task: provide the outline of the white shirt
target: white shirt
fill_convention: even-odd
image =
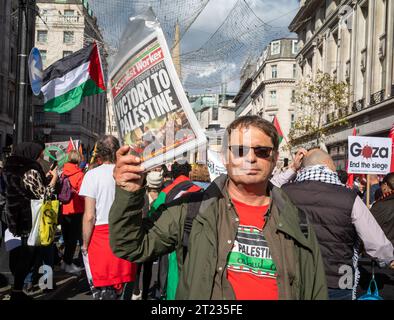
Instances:
[[[84,177],[80,190],[79,195],[81,196],[85,196],[96,199],[96,220],[95,225],[101,225],[108,224],[108,218],[110,209],[114,200],[115,194],[115,181],[113,177],[114,164],[103,164],[98,167],[87,172]]]

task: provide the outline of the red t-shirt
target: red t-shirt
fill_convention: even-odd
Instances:
[[[232,250],[229,254],[227,262],[227,278],[232,286],[237,300],[278,300],[277,274],[276,267],[272,259],[269,248],[262,232],[268,207],[269,206],[251,206],[232,199],[240,220],[236,238]]]

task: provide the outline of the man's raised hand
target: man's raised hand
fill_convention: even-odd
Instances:
[[[134,192],[142,188],[144,180],[145,174],[143,173],[144,169],[141,165],[141,160],[137,157],[129,154],[130,146],[125,145],[118,149],[116,153],[116,163],[113,175],[117,185],[123,189],[130,192]]]

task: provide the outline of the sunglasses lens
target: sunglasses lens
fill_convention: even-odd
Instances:
[[[267,158],[271,155],[271,151],[272,149],[268,147],[257,147],[255,148],[254,149],[255,155],[260,158]]]
[[[249,147],[243,146],[231,146],[231,150],[234,157],[244,157],[249,151]]]

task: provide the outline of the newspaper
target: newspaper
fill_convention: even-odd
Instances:
[[[206,137],[201,129],[188,101],[174,66],[160,24],[154,20],[154,15],[132,17],[120,42],[123,43],[110,69],[110,80],[111,96],[120,137],[123,143],[132,146],[132,152],[140,157],[146,170],[172,160],[186,152],[191,152],[206,142]]]

